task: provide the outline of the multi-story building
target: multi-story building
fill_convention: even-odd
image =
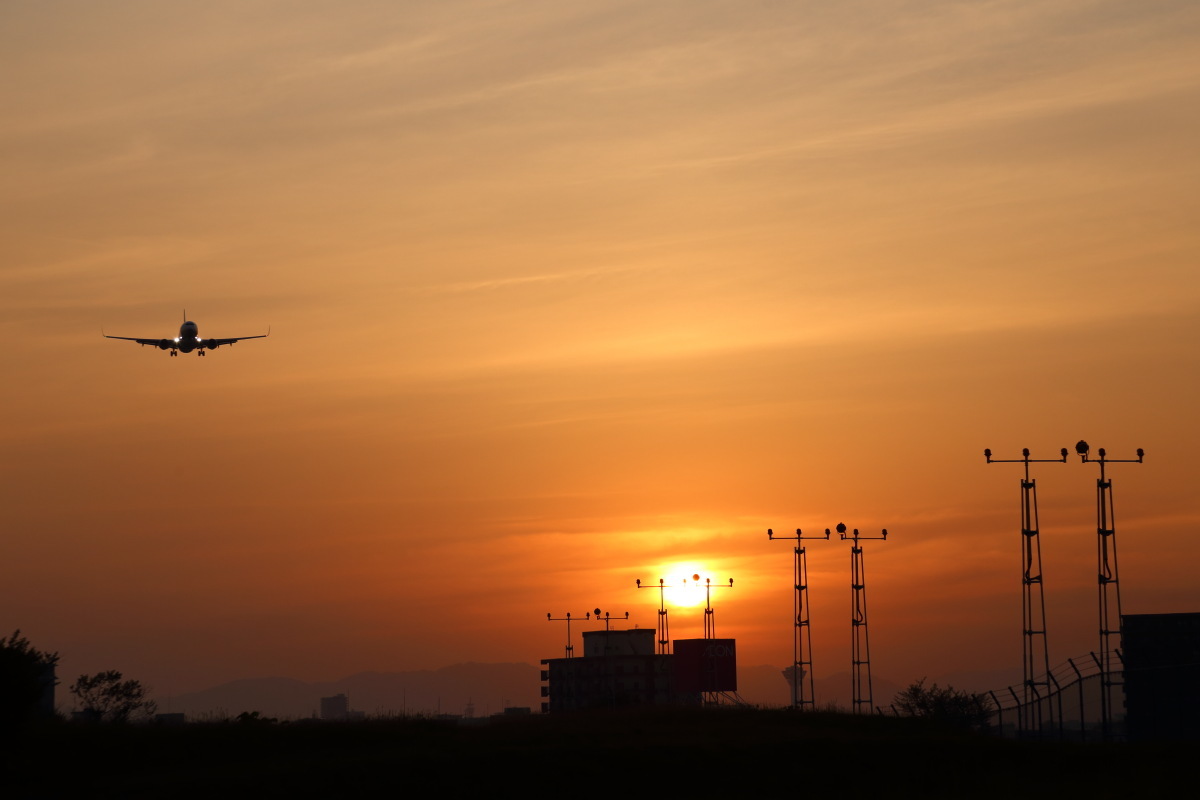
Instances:
[[[736,670],[733,639],[679,640],[675,642],[678,655],[655,654],[656,632],[649,629],[583,632],[584,656],[542,660],[542,711],[550,713],[582,709],[642,705],[697,705],[707,692],[736,690]]]
[[[333,721],[344,721],[350,719],[349,699],[343,692],[331,697],[322,697],[320,700],[320,716],[322,720]]]

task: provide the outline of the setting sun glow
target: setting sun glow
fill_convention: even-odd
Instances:
[[[691,608],[705,605],[706,599],[705,580],[709,580],[713,588],[720,586],[727,586],[727,582],[719,581],[697,564],[680,562],[666,566],[661,575],[666,584],[665,599],[670,606]]]

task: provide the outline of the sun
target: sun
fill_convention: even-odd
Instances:
[[[659,575],[665,582],[666,589],[664,595],[666,601],[671,607],[690,608],[704,605],[706,598],[703,580],[710,575],[700,564],[693,562],[678,562],[665,566]]]

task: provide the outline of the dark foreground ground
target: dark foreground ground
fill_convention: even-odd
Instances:
[[[150,797],[355,796],[382,791],[458,797],[480,793],[586,797],[660,794],[687,797],[721,794],[778,797],[837,792],[849,798],[878,793],[880,797],[1111,797],[1176,794],[1180,778],[1191,773],[1194,744],[1116,745],[1017,742],[945,730],[904,719],[756,710],[625,711],[554,717],[504,718],[466,725],[419,719],[349,723],[206,723],[176,727],[55,725],[24,733],[3,750],[0,794],[6,797]]]

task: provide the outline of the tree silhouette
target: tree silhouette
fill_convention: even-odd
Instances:
[[[49,653],[37,650],[17,630],[8,638],[0,637],[0,727],[15,727],[25,725],[37,717],[53,717],[53,686],[58,684],[53,671],[60,657],[57,653]]]
[[[899,715],[930,719],[956,727],[974,730],[987,730],[993,710],[992,704],[987,695],[958,690],[951,686],[941,688],[935,683],[928,687],[924,686],[926,678],[922,678],[897,694],[892,704]]]
[[[94,720],[123,723],[137,717],[151,717],[157,709],[157,703],[146,698],[146,691],[137,680],[123,680],[123,675],[119,671],[111,670],[88,676],[82,674],[70,688],[70,692],[79,699],[83,707],[83,714]]]

